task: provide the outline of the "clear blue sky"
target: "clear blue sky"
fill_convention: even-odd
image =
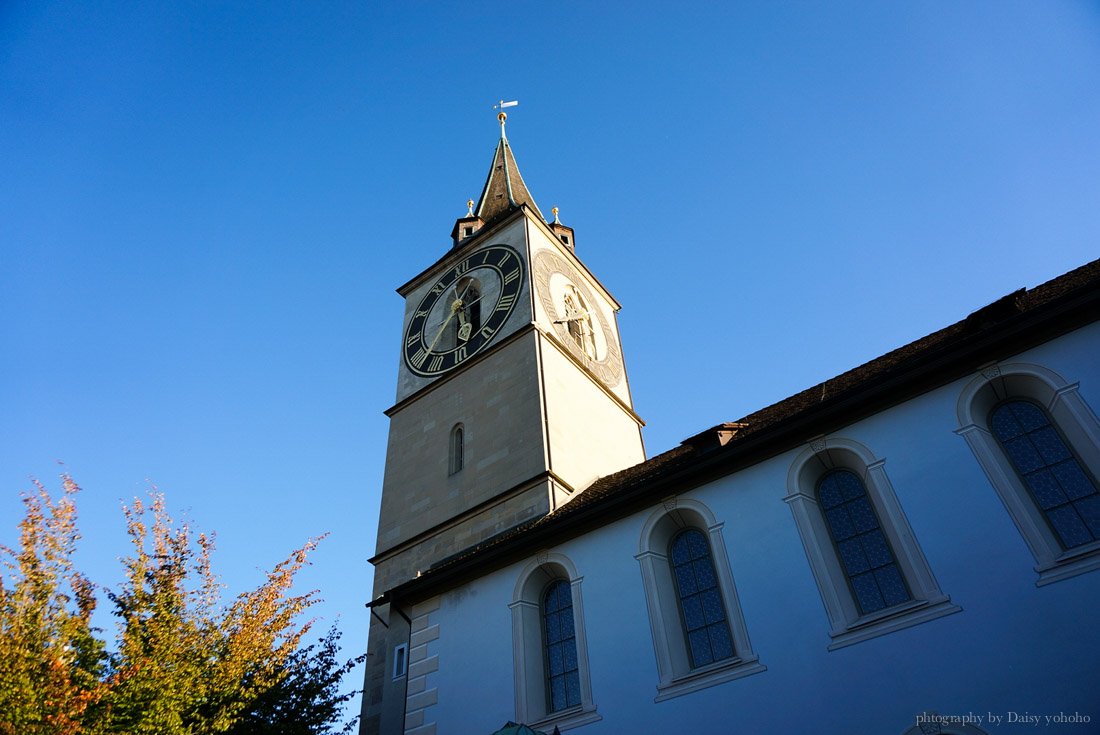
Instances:
[[[508,132],[526,181],[544,212],[556,204],[577,235],[578,254],[624,304],[620,322],[627,368],[650,456],[715,423],[737,418],[939,328],[1015,289],[1043,282],[1100,255],[1100,9],[1096,2],[992,2],[632,3],[614,11],[605,3],[150,3],[5,2],[0,10],[0,542],[12,543],[29,475],[56,483],[59,459],[82,485],[83,566],[97,581],[114,584],[125,545],[119,503],[157,483],[174,511],[219,536],[217,563],[230,590],[238,592],[308,536],[330,532],[301,581],[324,595],[322,626],[341,615],[349,653],[365,647],[370,571],[387,427],[382,411],[394,402],[403,303],[393,289],[444,253],[453,221],[480,192],[498,132],[491,104],[519,98]]]

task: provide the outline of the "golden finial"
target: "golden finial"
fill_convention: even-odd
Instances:
[[[508,116],[503,111],[504,108],[518,106],[518,100],[508,101],[500,100],[498,104],[493,106],[494,109],[500,109],[501,111],[497,116],[501,126],[501,137],[505,138],[504,130],[505,122]]]
[[[468,209],[468,217],[473,217],[473,212],[474,202],[472,199],[468,199],[467,203]]]
[[[559,211],[558,207],[554,206],[551,210],[553,215],[553,223],[560,224],[558,216]]]

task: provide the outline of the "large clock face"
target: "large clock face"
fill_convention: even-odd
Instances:
[[[479,353],[493,338],[507,320],[516,304],[523,281],[523,262],[515,250],[505,245],[494,245],[473,253],[448,270],[429,290],[416,309],[405,333],[403,356],[409,370],[420,376],[431,377],[445,373]]]
[[[621,381],[623,373],[622,357],[612,329],[603,315],[595,296],[585,282],[564,258],[550,250],[542,250],[534,257],[533,278],[539,298],[553,325],[554,334],[572,355],[607,385],[614,386]]]

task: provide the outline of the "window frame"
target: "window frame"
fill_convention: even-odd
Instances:
[[[991,363],[981,368],[961,390],[955,407],[959,426],[954,432],[965,440],[1035,559],[1036,586],[1042,586],[1100,569],[1100,541],[1065,550],[989,427],[989,417],[995,405],[1010,398],[1028,399],[1042,407],[1081,464],[1083,470],[1095,479],[1100,479],[1100,421],[1080,393],[1080,382],[1071,383],[1051,369],[1034,363],[1015,362],[1002,364]]]
[[[990,410],[987,421],[995,440],[1011,466],[1028,491],[1031,501],[1035,504],[1064,551],[1070,551],[1100,542],[1100,537],[1090,527],[1088,531],[1093,540],[1067,547],[1061,538],[1049,511],[1039,506],[1039,500],[1027,485],[1027,480],[1005,446],[1004,440],[992,431],[993,415],[1003,408],[1012,404],[1028,404],[1038,409],[1078,468],[1084,475],[1093,489],[1092,495],[1099,494],[1100,485],[1088,467],[1078,455],[1063,433],[1055,420],[1043,406],[1029,397],[1009,396],[998,403]],[[1057,464],[1066,462],[1065,458],[1058,462],[1045,464],[1037,470],[1048,470]],[[1070,505],[1081,498],[1068,501]],[[1025,431],[1024,436],[1028,436],[1033,432]],[[1076,506],[1073,511],[1078,512]],[[1045,458],[1039,457],[1045,462]]]
[[[821,496],[821,486],[828,477],[841,473],[851,474],[859,484],[862,496],[870,503],[876,524],[876,528],[885,538],[886,546],[891,558],[891,564],[898,568],[907,599],[869,612],[864,612],[852,575],[846,567],[840,547],[842,539],[838,540],[833,525],[828,518],[829,507],[822,509],[826,527],[835,553],[839,561],[851,595],[861,616],[872,615],[886,609],[907,603],[913,600],[912,592],[898,562],[897,555],[883,527],[882,521],[872,503],[866,485],[857,473],[846,467],[836,467],[827,470],[820,474],[815,482],[815,499],[820,506],[824,506]]]
[[[465,465],[464,459],[465,447],[465,431],[463,422],[458,422],[452,428],[448,436],[448,476],[452,476],[461,472]]]
[[[961,611],[939,587],[885,471],[885,459],[879,459],[862,443],[843,438],[823,437],[814,440],[797,455],[788,474],[786,501],[791,511],[829,620],[830,651]],[[862,480],[869,500],[911,595],[908,601],[867,614],[860,611],[816,495],[818,480],[833,469],[848,469]]]
[[[393,652],[393,662],[392,679],[396,680],[406,676],[408,672],[409,659],[408,654],[408,643],[401,643],[394,647]]]
[[[640,567],[658,674],[655,702],[661,702],[722,683],[765,671],[750,641],[722,534],[723,526],[706,505],[692,498],[670,497],[651,513],[642,527],[636,559]],[[680,610],[680,602],[669,556],[671,540],[687,527],[700,531],[707,542],[726,616],[734,651],[732,657],[698,667],[692,667],[685,627]]]
[[[576,659],[576,633],[575,624],[571,635],[551,641],[548,623],[551,616],[561,610],[549,610],[551,592],[556,588],[564,587],[569,596],[568,609],[568,616],[571,620],[573,615],[572,592],[568,579],[557,577],[547,583],[541,596],[540,617],[543,639],[543,652],[545,671],[547,709],[550,715],[580,706],[579,679],[579,661],[576,669],[566,669],[563,663],[563,673],[555,674],[553,670],[551,647],[562,644],[566,637],[572,642],[565,645],[571,648]],[[553,701],[553,688],[554,678],[562,677],[566,700],[563,706],[555,707]],[[570,671],[576,671],[577,685],[577,701],[571,704],[568,700],[568,679]]]
[[[541,552],[524,566],[517,578],[510,609],[512,620],[516,721],[525,723],[535,729],[550,730],[556,726],[563,730],[601,720],[593,699],[587,649],[582,591],[582,579],[571,559],[559,553]],[[566,581],[570,585],[581,704],[556,711],[550,711],[548,674],[542,622],[542,598],[549,585],[556,580]]]

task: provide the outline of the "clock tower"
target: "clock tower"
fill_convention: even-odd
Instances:
[[[620,305],[576,256],[573,230],[559,222],[556,207],[548,223],[526,187],[505,134],[505,113],[499,114],[501,133],[480,199],[453,227],[451,248],[397,291],[406,300],[395,404],[386,411],[390,425],[377,540],[370,635],[361,730],[365,735],[404,733],[407,670],[413,645],[407,612],[389,604],[387,591],[429,569],[433,564],[530,519],[547,514],[571,500],[600,477],[645,460],[640,419],[633,411],[615,317]]]

